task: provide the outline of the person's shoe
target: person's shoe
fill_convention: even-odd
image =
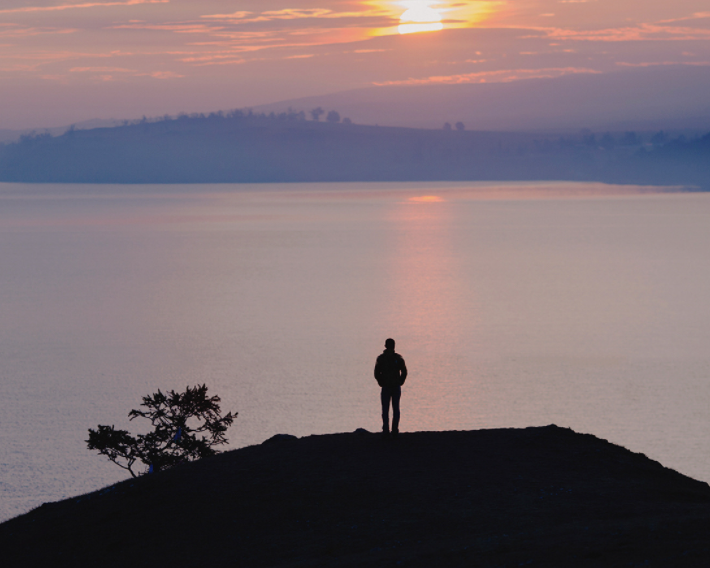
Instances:
[[[391,435],[393,438],[397,438],[399,434],[399,431],[397,430],[392,430]]]
[[[387,439],[388,438],[390,434],[389,429],[383,428],[382,433],[381,435],[383,439]]]

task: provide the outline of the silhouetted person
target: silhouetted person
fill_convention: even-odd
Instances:
[[[391,399],[393,409],[392,434],[397,436],[399,427],[400,411],[399,405],[401,394],[401,387],[407,378],[407,369],[403,358],[395,352],[395,341],[390,338],[385,341],[385,350],[377,359],[374,371],[374,375],[381,388],[381,396],[383,426],[382,430],[384,435],[388,435],[390,431],[389,424],[389,408]]]

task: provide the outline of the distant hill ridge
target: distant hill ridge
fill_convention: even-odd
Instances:
[[[123,122],[115,119],[92,119],[79,122],[72,125],[59,127],[54,127],[43,129],[26,129],[20,130],[4,129],[0,129],[0,144],[16,142],[24,136],[31,136],[40,133],[48,133],[53,136],[58,136],[64,133],[71,128],[76,129],[91,129],[105,127],[117,126]]]
[[[247,566],[251,567],[338,566],[470,567],[475,566],[615,567],[620,566],[702,567],[710,562],[710,486],[688,478],[645,457],[595,437],[552,426],[537,428],[405,433],[393,441],[366,432],[300,437],[279,435],[263,443],[111,486],[93,493],[46,505],[0,525],[0,546],[4,566],[103,567],[125,566]]]
[[[630,67],[609,73],[580,73],[551,78],[522,79],[517,81],[462,84],[408,84],[377,86],[284,101],[255,107],[258,112],[282,111],[289,107],[306,111],[318,106],[328,109],[335,109],[359,123],[430,128],[439,128],[446,122],[462,121],[469,129],[502,131],[559,130],[568,132],[586,128],[598,131],[640,131],[694,129],[710,131],[710,74],[708,66],[676,64]]]
[[[47,134],[25,137],[18,142],[0,146],[0,181],[88,183],[216,183],[481,180],[564,180],[666,185],[691,185],[707,188],[710,178],[708,136],[692,140],[669,140],[661,133],[640,135],[632,132],[614,136],[581,132],[577,135],[561,137],[551,134],[383,127],[305,120],[304,115],[294,112],[269,115],[235,111],[226,114],[194,115],[128,122],[118,127],[68,131],[57,138]]]

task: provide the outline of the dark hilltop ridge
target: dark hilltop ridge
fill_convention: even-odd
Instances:
[[[268,567],[342,566],[493,567],[516,566],[573,567],[658,566],[710,566],[710,487],[609,442],[554,426],[519,429],[406,433],[391,441],[363,431],[301,438],[279,435],[264,443],[123,482],[86,495],[49,504],[0,525],[0,549],[4,567],[223,566]]]
[[[436,130],[398,127],[369,126],[342,122],[336,110],[327,113],[333,120],[307,120],[304,111],[262,114],[238,110],[232,112],[146,119],[113,127],[70,130],[57,137],[48,133],[24,136],[20,141],[0,146],[0,182],[125,183],[227,183],[388,181],[543,180],[594,181],[635,184],[692,186],[710,190],[710,136],[657,132],[592,132],[587,130],[565,135],[541,132],[501,132],[469,131],[460,121]]]

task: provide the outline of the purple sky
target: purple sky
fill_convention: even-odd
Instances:
[[[2,0],[0,7],[0,128],[35,128],[57,126],[93,118],[128,118],[235,108],[374,85],[513,81],[519,78],[557,76],[569,73],[600,73],[638,66],[681,64],[710,66],[710,6],[707,0],[514,0],[503,1],[341,0]],[[399,27],[403,14],[443,30],[401,35]]]

